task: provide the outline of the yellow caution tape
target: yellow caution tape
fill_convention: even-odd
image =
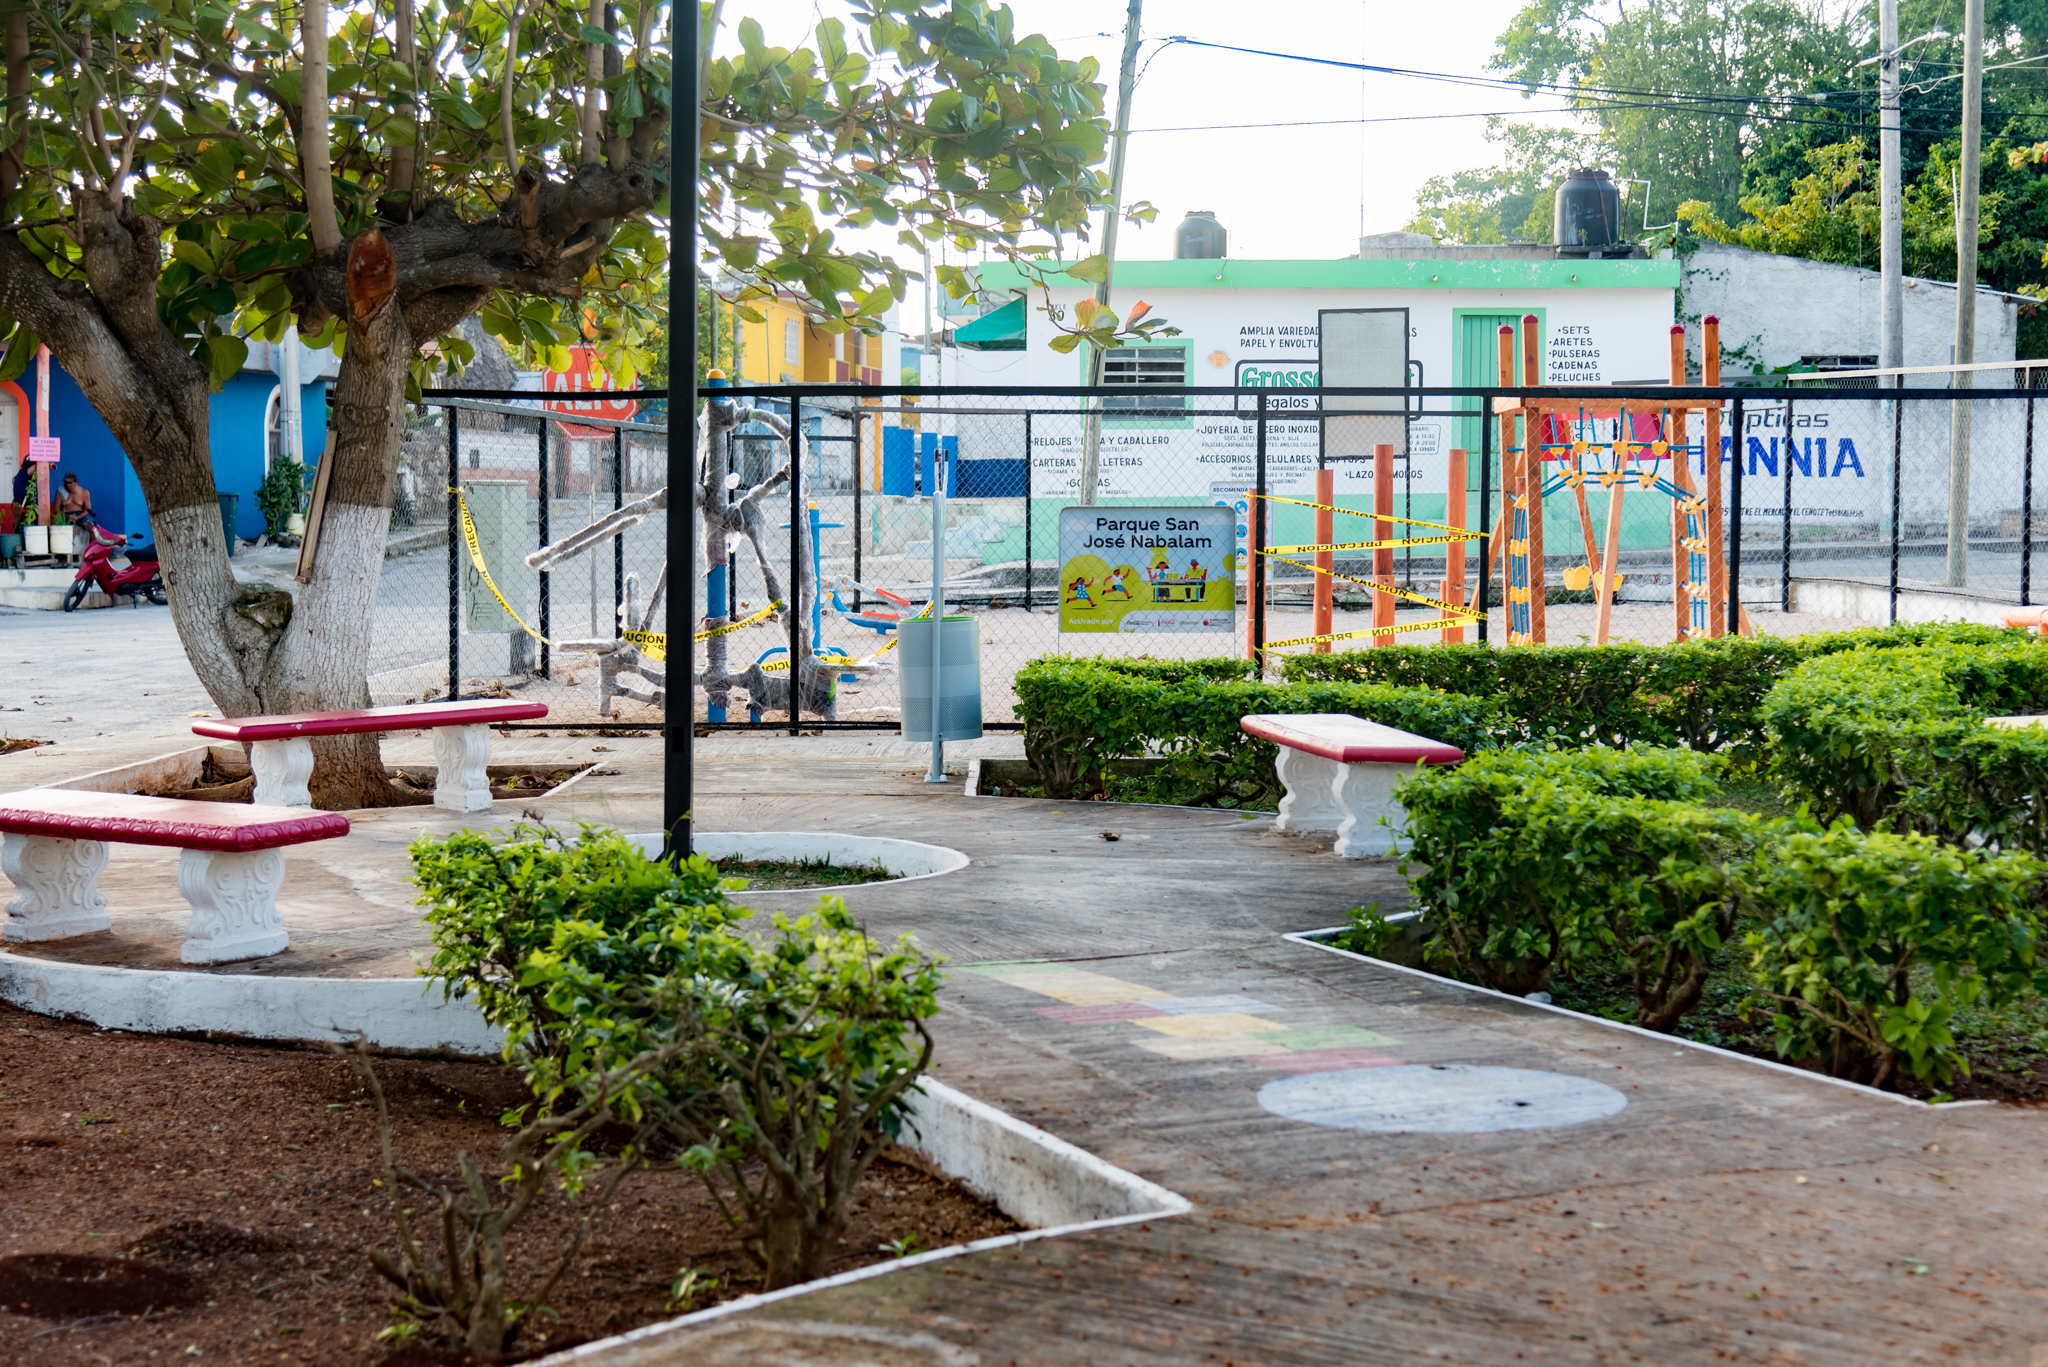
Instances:
[[[1269,494],[1263,495],[1253,493],[1248,496],[1274,502],[1396,523],[1450,533],[1457,533],[1460,539],[1477,539],[1482,534],[1453,526],[1372,511],[1362,511]]]
[[[486,565],[481,552],[478,536],[464,497],[459,489],[451,489],[457,500],[464,537],[473,566],[507,615],[527,634],[537,641],[552,648],[556,645],[528,625],[511,606],[497,587]]]
[[[1407,538],[1345,543],[1287,545],[1261,548],[1263,554],[1317,554],[1359,550],[1394,549],[1407,547],[1441,545],[1480,539],[1483,533],[1473,532],[1468,534],[1422,538]]]
[[[1475,615],[1463,615],[1342,632],[1294,638],[1265,643],[1262,650],[1275,650],[1283,647],[1328,642],[1413,631],[1458,627],[1477,623],[1480,619]]]
[[[746,618],[734,621],[719,627],[707,629],[694,634],[693,641],[702,641],[711,637],[726,634],[760,622],[785,606],[783,602],[778,599],[765,608]],[[628,639],[632,638],[633,633],[627,633]]]
[[[640,650],[642,654],[657,662],[665,662],[667,634],[663,633],[627,630],[621,633],[623,639]]]
[[[1378,592],[1384,592],[1403,599],[1436,608],[1447,613],[1462,613],[1469,611],[1462,606],[1375,581],[1363,579],[1277,556],[1273,556],[1281,563],[1344,580]]]

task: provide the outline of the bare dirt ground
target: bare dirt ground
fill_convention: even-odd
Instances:
[[[0,1361],[12,1367],[97,1367],[184,1362],[358,1367],[388,1360],[378,1339],[397,1290],[372,1270],[364,1250],[396,1243],[372,1114],[350,1065],[318,1051],[125,1035],[43,1018],[0,1003],[0,1207]],[[693,1176],[668,1171],[632,1178],[594,1229],[580,1262],[550,1299],[552,1311],[514,1351],[555,1350],[760,1289],[758,1280]],[[525,1097],[517,1076],[489,1062],[380,1059],[376,1066],[392,1107],[399,1162],[433,1178],[453,1177],[459,1150],[476,1153],[490,1172],[503,1132],[497,1117]],[[1015,1229],[999,1211],[908,1160],[879,1162],[855,1199],[853,1220],[833,1272]],[[514,1233],[515,1299],[533,1286],[584,1212],[552,1195]],[[672,1285],[688,1270],[698,1271],[693,1299],[671,1309]]]

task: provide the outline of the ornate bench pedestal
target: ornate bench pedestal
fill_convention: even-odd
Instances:
[[[1241,726],[1246,733],[1280,746],[1275,769],[1285,787],[1274,829],[1301,836],[1335,835],[1334,853],[1346,858],[1394,854],[1407,848],[1399,833],[1406,815],[1393,793],[1395,784],[1412,775],[1417,765],[1461,763],[1465,753],[1455,747],[1346,714],[1267,714],[1242,717]]]

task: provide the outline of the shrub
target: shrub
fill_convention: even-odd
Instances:
[[[565,922],[592,928],[587,948],[606,972],[625,975],[655,971],[650,955],[663,941],[649,935],[679,923],[724,925],[748,913],[729,901],[715,866],[695,855],[676,870],[665,860],[650,858],[618,831],[586,825],[573,840],[540,826],[521,824],[503,841],[469,829],[414,842],[410,849],[413,874],[434,948],[426,969],[444,980],[444,992],[455,998],[474,996],[485,1019],[534,1056],[558,1055],[562,1047],[555,1030],[562,1017],[545,1001],[545,988],[524,979],[531,955],[553,945]]]
[[[813,913],[793,921],[778,913],[772,937],[753,938],[722,924],[678,922],[658,932],[660,975],[633,979],[608,968],[643,956],[597,952],[609,932],[588,922],[561,924],[553,945],[530,958],[524,980],[545,991],[550,1012],[568,1021],[561,1060],[538,1058],[529,1077],[538,1095],[553,1105],[587,1101],[588,1080],[615,1077],[621,1060],[677,1050],[674,1067],[644,1070],[622,1088],[621,1113],[659,1128],[683,1152],[682,1161],[699,1174],[773,1289],[815,1278],[839,1246],[851,1193],[871,1164],[900,1131],[910,1094],[934,1047],[925,1021],[937,1012],[938,963],[906,936],[885,953],[859,930],[840,898],[825,897]]]
[[[1769,1008],[1779,1055],[1818,1064],[1832,1074],[1886,1085],[1904,1069],[1918,1079],[1947,1080],[1962,1062],[1948,1023],[1957,1007],[1980,1001],[1993,1008],[2048,985],[2036,962],[2044,865],[2030,856],[1955,849],[1918,835],[1865,834],[1843,822],[1829,829],[1789,832],[1747,861],[1731,877],[1732,895],[1761,925],[1746,938],[1754,989],[1749,1005]]]
[[[1336,680],[1433,688],[1502,701],[1528,738],[1568,744],[1681,746],[1702,751],[1726,752],[1740,763],[1759,759],[1767,740],[1760,708],[1776,680],[1806,661],[1844,652],[1939,643],[1979,645],[2011,640],[2013,632],[1970,624],[1906,624],[1898,626],[1791,638],[1731,637],[1661,646],[1616,643],[1601,647],[1455,645],[1407,646],[1285,657],[1281,668],[1289,681]]]
[[[1985,716],[2048,709],[2048,648],[2009,634],[1993,643],[1972,648],[1951,644],[1880,651],[1853,651],[1810,661],[1793,670],[1771,690],[1761,710],[1772,740],[1772,768],[1792,799],[1806,803],[1823,822],[1846,816],[1867,830],[1886,824],[1960,844],[1974,838],[1999,846],[2048,853],[2048,731],[1986,727]]]
[[[1018,712],[1025,725],[1026,752],[1049,797],[1091,796],[1109,789],[1113,761],[1155,755],[1161,762],[1150,776],[1113,782],[1117,797],[1182,805],[1273,808],[1283,790],[1273,768],[1277,747],[1244,734],[1239,723],[1244,715],[1263,713],[1349,713],[1474,751],[1496,746],[1514,729],[1500,704],[1430,689],[1342,683],[1271,684],[1245,677],[1242,661],[1199,661],[1179,673],[1136,674],[1124,663],[1046,656],[1017,673]]]
[[[1616,954],[1626,961],[1636,993],[1638,1023],[1666,1030],[1698,1002],[1709,960],[1730,930],[1730,912],[1719,894],[1722,867],[1769,831],[1772,824],[1733,811],[1700,809],[1690,804],[1715,792],[1716,759],[1680,750],[1589,750],[1481,754],[1454,768],[1426,768],[1398,788],[1413,845],[1404,869],[1430,926],[1429,952],[1488,986],[1522,995],[1548,986],[1553,971],[1567,972],[1599,955]]]

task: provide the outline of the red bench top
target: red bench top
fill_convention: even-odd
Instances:
[[[191,730],[202,736],[241,741],[260,741],[295,737],[405,730],[456,725],[474,725],[545,718],[549,707],[541,702],[479,699],[435,703],[378,707],[357,710],[196,721]]]
[[[0,831],[64,838],[86,838],[128,843],[243,853],[347,835],[351,827],[347,817],[335,812],[57,789],[34,789],[0,796]]]
[[[1243,716],[1241,726],[1246,733],[1271,742],[1342,763],[1369,762],[1455,764],[1466,758],[1463,751],[1456,747],[1347,714],[1270,714]]]

